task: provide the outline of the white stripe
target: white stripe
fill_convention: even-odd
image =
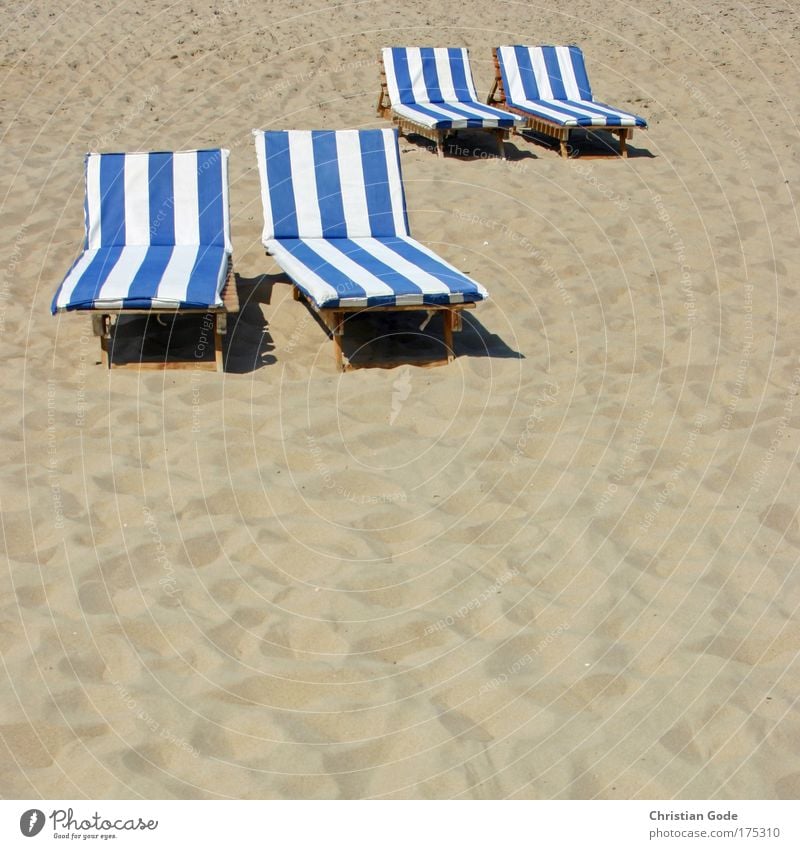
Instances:
[[[438,254],[431,249],[418,242],[414,239],[410,237],[406,237],[402,240],[426,255],[435,260],[454,272],[466,278],[466,275],[454,266],[445,260]],[[477,289],[484,298],[488,298],[488,292],[480,283],[470,278],[467,278]]]
[[[542,49],[537,47],[531,53],[531,62],[539,93],[540,98],[544,100],[550,100],[554,99],[547,69]]]
[[[410,120],[422,126],[433,128],[439,121],[444,120],[451,121],[453,129],[464,128],[467,124],[467,120],[459,116],[455,116],[452,112],[445,111],[443,104],[424,104],[425,107],[435,112],[434,116],[424,114],[412,106],[404,104],[393,107],[393,111],[397,114]]]
[[[370,240],[369,244],[361,244],[369,253],[394,270],[403,275],[412,283],[420,287],[420,294],[450,294],[450,287],[444,282],[398,254],[381,242],[376,240]],[[459,277],[464,277],[460,272],[456,272]],[[412,244],[411,240],[404,240]]]
[[[368,237],[371,233],[366,194],[365,182],[358,131],[336,132],[336,143],[341,192],[341,199],[348,238],[359,237]],[[307,235],[302,233],[303,238]]]
[[[222,192],[223,214],[224,241],[225,249],[229,254],[233,252],[230,228],[229,185],[229,150],[223,148],[220,150],[221,158]]]
[[[556,46],[556,55],[567,97],[566,99],[573,100],[580,100],[582,99],[576,78],[571,54],[568,47],[564,46]]]
[[[312,138],[310,131],[288,131],[291,177],[299,236],[310,238],[318,238],[322,236],[322,226],[317,189]]]
[[[120,310],[124,308],[124,305],[122,301],[118,299],[110,299],[104,300],[96,299],[93,303],[92,309],[99,310],[99,309],[114,310]]]
[[[149,156],[145,154],[131,154],[125,156],[123,165],[124,181],[124,202],[125,230],[124,245],[149,245],[150,241],[149,184]]]
[[[161,301],[173,301],[178,302],[185,301],[191,275],[200,247],[196,246],[185,246],[181,248],[175,248],[164,271],[155,296]]]
[[[384,67],[386,74],[387,87],[391,104],[395,105],[400,103],[400,97],[396,74],[394,66],[394,60],[391,48],[383,48],[383,55]]]
[[[74,267],[68,274],[63,282],[59,291],[56,304],[59,309],[65,308],[69,305],[71,296],[79,281],[96,255],[97,251],[95,250],[86,250],[79,259]]]
[[[560,100],[555,100],[547,104],[558,110],[564,110],[565,115],[567,110],[572,113],[576,113],[593,119],[597,118],[597,113],[592,107],[592,103],[584,101],[587,108],[583,108],[574,102],[570,103]],[[601,119],[605,123],[605,119]]]
[[[586,100],[581,103],[587,103],[587,109],[590,108],[599,112],[604,115],[615,116],[621,119],[623,126],[636,126],[636,116],[631,113],[618,110],[596,101],[587,102]],[[592,105],[589,108],[589,103]]]
[[[397,148],[393,130],[383,130],[383,137],[391,205],[394,225],[394,230],[397,235],[408,235],[408,230],[405,213],[405,202]]]
[[[437,76],[441,93],[441,99],[444,101],[455,101],[458,99],[456,93],[452,75],[452,70],[446,48],[435,48],[434,52]]]
[[[199,245],[199,214],[197,156],[197,152],[182,152],[174,154],[173,161],[174,201],[174,229],[176,245]]]
[[[521,102],[525,100],[525,94],[524,87],[522,83],[521,74],[513,47],[507,47],[503,46],[498,49],[500,63],[504,71],[507,82],[507,88],[505,92],[507,100],[513,104]]]
[[[476,101],[478,100],[475,88],[473,76],[471,70],[468,49],[466,48],[461,48],[462,54],[463,55],[464,69],[468,91],[471,98]]]
[[[408,60],[408,69],[411,81],[414,100],[419,103],[426,103],[430,102],[430,96],[426,88],[422,66],[421,53],[419,48],[407,48],[406,53]]]
[[[466,112],[470,115],[483,121],[485,126],[496,126],[500,120],[506,120],[515,118],[512,114],[502,110],[496,109],[487,105],[460,102],[460,103],[447,104],[452,108],[456,107],[460,110]]]
[[[526,100],[516,104],[518,108],[565,126],[577,126],[577,120],[572,116],[567,114],[562,110],[554,107],[560,102],[556,101],[532,101]]]
[[[571,111],[592,118],[592,126],[604,126],[608,125],[608,116],[624,117],[619,113],[611,111],[605,111],[597,109],[594,102],[580,101],[585,104],[585,108],[580,107],[573,103],[565,104],[564,107],[570,109]]]
[[[385,296],[390,296],[394,294],[393,288],[346,255],[343,251],[336,247],[337,240],[329,240],[321,239],[307,245],[313,251],[348,277],[358,286],[364,290],[368,297]],[[364,248],[371,252],[372,239],[357,239],[356,244],[360,247]]]
[[[262,232],[262,244],[265,244],[267,240],[273,238],[275,233],[274,220],[269,192],[269,186],[266,157],[266,143],[265,132],[258,130],[253,131],[261,188],[261,195],[264,218],[264,226]]]
[[[326,303],[332,300],[338,300],[339,296],[335,288],[326,282],[314,271],[297,259],[276,240],[267,240],[264,244],[267,249],[273,256],[276,261],[289,277],[302,287],[312,298],[318,307],[322,307]]]
[[[100,155],[94,154],[88,156],[86,167],[86,192],[88,216],[87,226],[88,238],[88,249],[97,249],[102,245],[101,222]]]
[[[137,245],[135,246],[126,246],[121,252],[119,259],[106,276],[104,281],[97,294],[96,301],[102,301],[122,299],[127,296],[132,282],[143,262],[149,246]]]

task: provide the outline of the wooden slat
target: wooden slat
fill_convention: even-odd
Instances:
[[[229,313],[234,313],[240,311],[240,305],[238,295],[238,290],[232,260],[229,263],[226,281],[221,294],[225,311]]]
[[[349,312],[353,313],[370,312],[383,312],[414,311],[423,312],[428,311],[474,309],[477,304],[473,302],[463,303],[464,304],[433,305],[429,304],[409,305],[367,306],[363,307],[351,306],[338,306],[330,309],[322,308],[318,312]]]

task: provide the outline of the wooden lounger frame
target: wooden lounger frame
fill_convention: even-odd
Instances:
[[[100,337],[102,364],[114,369],[156,370],[183,369],[208,370],[223,372],[222,336],[227,333],[227,314],[239,312],[239,302],[232,261],[229,261],[226,280],[222,292],[223,306],[204,309],[121,309],[109,310],[99,309],[92,312],[92,325],[94,335]],[[136,315],[168,315],[173,317],[193,314],[212,315],[214,320],[214,345],[215,357],[213,361],[197,359],[189,361],[161,361],[149,362],[113,363],[111,347],[111,324],[112,316],[117,319],[121,316]]]
[[[417,305],[398,305],[367,307],[350,307],[320,308],[294,283],[293,288],[294,300],[303,301],[320,316],[327,328],[333,341],[336,370],[344,372],[360,367],[350,363],[343,354],[342,341],[347,317],[366,312],[387,312],[407,311],[426,312],[431,316],[435,313],[441,313],[443,321],[443,335],[446,353],[444,358],[431,361],[412,363],[419,366],[434,366],[450,364],[454,359],[453,333],[462,330],[462,310],[475,308],[475,303],[471,302],[458,304],[440,305],[421,304]],[[369,365],[373,367],[393,367],[399,363],[382,363],[370,361]]]
[[[394,113],[388,91],[385,67],[382,54],[379,58],[381,81],[381,88],[377,106],[377,115],[392,121],[397,125],[399,133],[406,136],[414,133],[435,142],[438,156],[444,156],[444,145],[447,137],[459,131],[453,128],[437,129],[431,128]],[[509,129],[503,128],[474,128],[490,133],[496,137],[499,157],[505,159],[504,141],[509,138]]]
[[[558,139],[561,157],[568,158],[569,154],[568,144],[571,131],[576,130],[592,133],[602,131],[619,136],[619,153],[621,157],[627,158],[627,143],[632,137],[634,127],[570,127],[539,117],[534,116],[509,104],[504,89],[496,48],[493,48],[493,60],[495,71],[495,81],[486,104],[498,107],[525,118],[528,124],[522,129],[528,129],[540,134]],[[519,132],[518,128],[514,127],[514,133]]]

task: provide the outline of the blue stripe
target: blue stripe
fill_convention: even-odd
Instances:
[[[584,58],[581,49],[574,45],[569,47],[570,58],[572,66],[578,86],[581,100],[592,101],[592,92],[585,66]]]
[[[220,150],[197,151],[198,205],[199,209],[199,241],[201,245],[224,245],[223,191],[222,182],[222,167],[221,163],[222,155]]]
[[[101,287],[121,256],[123,249],[123,245],[115,245],[103,250],[99,250],[82,275],[72,292],[67,309],[90,308],[97,297]]]
[[[149,244],[154,245],[170,245],[175,243],[174,224],[174,209],[175,203],[173,173],[173,153],[151,153],[148,158],[149,208]]]
[[[389,155],[393,155],[396,162],[397,175],[400,185],[400,201],[402,208],[402,213],[404,229],[402,234],[407,235],[410,230],[409,226],[404,187],[403,182],[398,140],[400,136],[396,128],[391,131],[392,139],[391,150],[388,151]],[[392,235],[397,235],[396,227],[392,231]]]
[[[216,289],[220,274],[222,262],[227,260],[224,250],[214,246],[201,246],[191,273],[185,301],[181,306],[185,308],[212,306],[216,299]]]
[[[125,244],[125,206],[124,173],[125,154],[113,154],[100,156],[100,187],[101,247]]]
[[[172,249],[164,246],[154,246],[149,248],[131,283],[127,294],[123,300],[123,307],[134,308],[143,304],[145,307],[150,306],[150,301],[155,297],[165,269],[172,255]]]
[[[341,184],[337,153],[336,136],[334,131],[314,131],[311,136],[313,149],[316,183],[323,237],[327,238],[346,237],[347,231],[341,193]]]
[[[447,48],[449,61],[455,92],[458,101],[471,102],[472,98],[468,83],[469,70],[465,61],[465,57],[463,49],[457,48]]]
[[[391,287],[393,298],[402,295],[421,295],[421,289],[403,274],[380,260],[359,244],[357,240],[344,239],[336,241],[330,244],[351,260],[376,277],[385,285]],[[383,244],[386,240],[380,240]]]
[[[396,233],[393,216],[383,132],[379,130],[368,130],[359,132],[359,138],[367,204],[371,236],[393,235]]]
[[[408,56],[406,48],[391,48],[395,78],[399,92],[401,103],[410,104],[415,102],[408,65]]]
[[[274,234],[276,238],[294,238],[298,236],[298,225],[293,190],[288,131],[270,131],[262,135],[267,165],[268,192],[272,214]]]
[[[398,238],[381,239],[381,243],[388,247],[406,260],[413,263],[445,284],[453,294],[463,294],[466,301],[481,300],[483,296],[474,282],[463,274],[448,267],[438,258],[433,258],[409,242]]]
[[[339,295],[339,299],[333,299],[333,303],[338,304],[339,300],[346,298],[363,298],[367,296],[364,289],[356,284],[343,272],[326,261],[310,248],[306,242],[298,239],[280,240],[281,245],[293,255],[296,259],[323,279],[326,283],[334,288]],[[310,296],[299,281],[295,280],[294,282]],[[332,302],[325,302],[326,305]]]
[[[567,98],[566,90],[561,77],[561,72],[555,48],[551,46],[546,46],[541,48],[547,72],[553,99],[563,100]]]
[[[433,48],[421,48],[420,52],[423,75],[424,80],[429,102],[443,102],[443,97],[441,91],[436,65],[435,52]]]
[[[540,99],[540,95],[533,69],[532,50],[523,46],[514,46],[513,49],[523,88],[526,99],[532,100],[536,100]],[[507,80],[504,78],[507,99],[511,102]],[[502,62],[501,64],[501,70],[503,70]]]

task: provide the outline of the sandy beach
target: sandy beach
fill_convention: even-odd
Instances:
[[[219,0],[72,3],[34,0],[8,9],[1,24],[0,323],[4,351],[0,403],[2,545],[6,556],[0,587],[0,796],[7,798],[557,798],[796,799],[800,794],[799,668],[800,335],[797,328],[798,215],[799,14],[790,3],[589,3],[428,3]],[[420,138],[399,140],[411,234],[486,287],[492,297],[467,315],[452,365],[421,369],[413,358],[440,345],[409,316],[354,319],[353,344],[407,363],[338,374],[328,337],[261,245],[262,210],[251,129],[386,127],[376,114],[381,46],[467,46],[480,98],[491,88],[493,46],[544,43],[582,46],[596,98],[647,118],[624,160],[593,139],[579,140],[569,161],[544,142],[512,136],[500,161],[490,136],[467,130],[443,159]],[[178,150],[229,147],[231,222],[241,313],[229,322],[226,371],[108,371],[86,314],[49,315],[53,293],[82,246],[85,151]]]

